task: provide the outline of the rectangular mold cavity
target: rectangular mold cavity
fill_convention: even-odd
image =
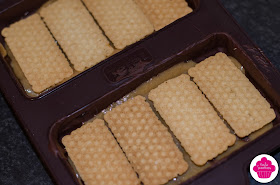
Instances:
[[[259,73],[255,64],[237,42],[228,35],[223,33],[217,33],[211,35],[189,48],[187,48],[174,57],[164,61],[163,63],[159,64],[151,71],[142,76],[135,82],[114,90],[93,102],[85,106],[85,107],[58,121],[51,127],[49,134],[49,147],[51,151],[57,155],[64,164],[73,181],[78,185],[82,183],[77,177],[76,173],[72,167],[68,160],[67,154],[61,142],[62,137],[69,134],[74,130],[80,127],[84,123],[91,119],[111,104],[115,102],[131,92],[143,83],[162,72],[183,61],[187,61],[191,60],[198,63],[208,57],[213,55],[218,52],[223,52],[237,59],[246,71],[246,75],[254,85],[268,101],[276,113],[276,118],[274,121],[258,131],[252,133],[249,137],[243,138],[238,138],[236,144],[228,149],[225,153],[220,155],[213,160],[208,162],[205,168],[192,176],[188,176],[192,169],[197,169],[195,166],[191,168],[185,173],[186,177],[179,177],[180,183],[185,184],[197,183],[200,184],[211,182],[211,178],[204,178],[198,182],[197,179],[207,174],[216,174],[215,178],[225,178],[217,169],[219,166],[224,165],[223,170],[233,171],[229,165],[238,159],[232,157],[244,154],[246,159],[244,159],[249,161],[250,157],[247,157],[248,151],[245,151],[245,148],[253,147],[257,148],[257,142],[261,140],[264,142],[270,140],[267,136],[274,131],[279,130],[280,121],[279,108],[279,96],[274,96],[274,95],[270,88],[270,84],[260,78]],[[243,164],[243,171],[239,172],[245,177],[247,177],[247,164]],[[280,144],[272,143],[274,149],[278,149]],[[141,62],[141,61],[136,61],[136,63]],[[184,154],[185,157],[188,156]]]
[[[19,90],[26,98],[31,99],[39,99],[50,94],[51,93],[58,90],[75,79],[83,75],[92,69],[96,69],[100,68],[100,64],[108,62],[108,60],[115,57],[116,53],[111,56],[110,56],[99,63],[82,72],[78,72],[74,70],[74,74],[69,78],[63,80],[63,82],[56,85],[45,90],[40,93],[36,93],[32,90],[31,86],[24,75],[20,68],[18,64],[12,55],[11,51],[8,48],[6,44],[2,35],[0,37],[0,43],[9,51],[7,57],[6,55],[3,59],[11,77],[13,78],[14,83],[16,83]],[[7,6],[6,8],[2,7],[3,11],[4,12],[0,12],[0,20],[2,21],[0,25],[0,31],[11,24],[27,17],[31,15],[37,11],[44,3],[48,2],[47,0],[43,0],[35,1],[28,0],[26,1],[18,1],[13,4]],[[133,44],[128,46],[122,50],[118,51],[117,53],[123,53],[127,52],[130,48],[135,47],[141,42],[150,39],[163,30],[167,29],[167,27],[171,27],[174,23],[196,12],[200,5],[200,0],[186,0],[191,8],[193,9],[193,12],[175,21],[167,26],[161,30],[153,32],[152,34],[147,36],[143,39]],[[18,71],[16,75],[14,71],[14,67]],[[10,66],[12,62],[15,67]],[[59,46],[62,51],[64,52],[62,48]],[[56,1],[54,0],[48,0],[51,1]]]

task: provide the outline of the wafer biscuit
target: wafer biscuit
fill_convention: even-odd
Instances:
[[[190,77],[184,73],[183,75],[167,81],[160,85],[155,89],[154,89],[148,94],[149,99],[153,101],[155,107],[175,135],[179,140],[186,151],[188,152],[195,164],[200,165],[204,164],[226,150],[230,146],[234,144],[236,138],[230,131],[219,117],[215,110],[194,83],[190,81]]]
[[[98,63],[103,60],[107,57],[112,54],[113,50],[105,36],[104,36],[92,17],[83,5],[80,0],[59,0],[44,8],[40,12],[40,14],[43,18],[52,33],[57,40],[68,57],[70,61],[74,66],[77,71],[82,71]]]
[[[5,40],[12,52],[19,65],[25,76],[35,92],[40,92],[62,81],[73,74],[73,71],[64,55],[57,45],[46,27],[38,14],[34,14],[34,15],[13,24],[10,27],[3,29],[2,34],[5,38]]]
[[[188,166],[187,162],[183,160],[183,156],[175,144],[170,134],[167,129],[158,119],[147,102],[145,102],[145,98],[141,96],[138,96],[118,106],[105,115],[105,120],[108,122],[109,126],[123,149],[132,165],[140,177],[144,184],[154,185],[163,184],[179,174],[181,174],[187,170]]]
[[[136,42],[143,38],[147,35],[151,34],[154,30],[152,25],[148,19],[141,10],[134,2],[133,0],[84,0],[84,2],[88,8],[94,16],[99,24],[105,32],[105,33],[113,43],[117,49],[122,49],[126,46]]]
[[[84,125],[80,128],[74,131],[69,135],[65,136],[62,141],[67,150],[68,154],[86,185],[112,185],[116,184],[121,185],[140,185],[140,182],[131,166],[127,160],[121,149],[118,145],[113,136],[105,125],[103,120],[97,119]]]
[[[188,5],[188,3],[184,0],[135,0],[136,2],[155,27],[155,30],[159,30],[164,27],[168,25],[178,19],[192,12],[192,10]]]
[[[268,123],[275,119],[276,116],[274,111],[266,100],[240,70],[234,65],[226,54],[222,53],[217,53],[216,55],[208,58],[195,67],[190,69],[189,72],[190,76],[194,77],[194,80],[207,97],[218,110],[233,129],[239,137],[244,137],[261,128]]]

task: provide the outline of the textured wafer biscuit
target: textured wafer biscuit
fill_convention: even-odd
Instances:
[[[2,34],[5,38],[5,40],[12,52],[28,81],[32,87],[35,92],[40,92],[60,82],[64,79],[71,76],[73,73],[73,71],[62,52],[56,44],[54,40],[37,13],[25,19],[10,25],[10,27],[3,29]]]
[[[55,37],[68,57],[71,63],[74,64],[74,68],[78,71],[82,71],[98,63],[103,60],[111,54],[113,50],[105,36],[104,36],[92,17],[83,5],[80,0],[59,0],[44,8],[40,11],[40,15],[41,15]]]
[[[149,93],[149,97],[154,103],[154,105],[171,130],[179,140],[194,162],[198,165],[202,165],[214,158],[219,154],[225,151],[230,146],[234,144],[236,138],[229,130],[219,117],[214,109],[205,97],[193,82],[190,81],[190,77],[184,74],[183,75],[167,81],[160,85]]]
[[[80,128],[72,132],[71,135],[65,136],[62,141],[67,150],[68,154],[86,185],[116,185],[114,184],[123,185],[140,185],[140,182],[135,173],[113,136],[105,125],[103,120],[98,119],[84,125]]]
[[[167,25],[184,16],[192,12],[192,10],[188,5],[188,3],[184,0],[135,0],[142,10],[148,17],[154,26],[155,30],[159,30]]]
[[[207,97],[213,104],[227,121],[239,137],[244,137],[257,130],[273,120],[276,116],[274,110],[270,108],[270,104],[266,100],[239,69],[238,69],[224,53],[218,53],[214,56],[210,57],[193,68],[189,69],[189,73],[194,79],[194,80]]]
[[[161,124],[157,117],[152,110],[147,102],[145,102],[145,98],[141,96],[138,96],[118,106],[104,116],[108,124],[134,168],[139,175],[144,184],[154,185],[163,184],[180,174],[181,174],[187,170],[188,166],[187,162],[184,161],[183,156],[175,144],[170,134],[165,126]]]
[[[102,28],[105,32],[105,33],[113,43],[117,49],[122,49],[126,46],[136,42],[143,38],[147,35],[151,34],[154,30],[153,26],[148,19],[141,10],[134,2],[133,0],[84,0],[84,2],[88,8],[92,13]]]

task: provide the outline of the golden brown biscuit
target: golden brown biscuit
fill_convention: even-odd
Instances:
[[[184,73],[183,75],[167,81],[160,85],[149,93],[149,99],[153,101],[157,110],[175,135],[179,140],[186,151],[188,152],[195,164],[202,165],[214,158],[219,154],[227,150],[227,148],[235,143],[236,138],[230,131],[219,117],[215,110],[194,83],[190,81],[190,77]]]
[[[133,0],[84,0],[84,2],[88,8],[94,16],[99,24],[105,32],[105,33],[113,43],[117,49],[122,49],[127,46],[136,42],[143,38],[147,35],[151,34],[154,30],[153,26],[148,19],[141,10],[134,2]]]
[[[46,89],[51,87],[69,77],[73,74],[73,71],[64,55],[57,45],[46,27],[38,14],[34,14],[34,15],[13,24],[10,27],[3,29],[2,34],[5,38],[5,40],[12,52],[20,67],[31,86],[34,91],[38,93]]]
[[[140,185],[140,182],[128,161],[127,160],[121,149],[118,145],[113,136],[105,125],[103,120],[98,119],[84,125],[80,128],[74,131],[69,135],[65,136],[62,141],[67,150],[68,154],[86,185],[102,185],[100,184],[109,185],[116,185],[114,184],[123,185]]]
[[[154,26],[156,31],[168,25],[178,19],[192,12],[192,10],[188,5],[188,3],[184,0],[135,0],[145,14],[150,20]]]
[[[145,102],[145,98],[141,96],[138,96],[120,105],[113,109],[105,115],[105,120],[108,122],[109,126],[126,154],[133,167],[139,175],[140,179],[146,184],[153,185],[163,184],[180,174],[184,173],[187,170],[188,166],[187,162],[183,158],[183,156],[175,144],[170,134],[167,129],[158,119],[147,102]]]
[[[83,5],[80,0],[59,0],[44,8],[40,12],[40,14],[43,18],[52,33],[57,40],[68,57],[70,61],[74,66],[77,71],[82,71],[98,63],[103,60],[107,57],[112,54],[113,50],[105,36],[104,36],[92,17]]]
[[[276,116],[274,111],[266,100],[259,92],[242,72],[234,65],[226,54],[222,53],[217,53],[216,55],[208,58],[195,67],[190,69],[189,72],[190,76],[194,77],[194,80],[210,101],[218,110],[234,130],[239,137],[244,137],[261,128],[268,123],[275,119]]]

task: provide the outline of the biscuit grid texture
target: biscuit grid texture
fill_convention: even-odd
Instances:
[[[129,163],[120,147],[119,146],[113,136],[105,125],[103,120],[97,119],[84,125],[80,128],[74,131],[69,135],[65,136],[62,141],[67,150],[68,154],[82,178],[86,185],[140,185],[140,182],[136,174]]]
[[[192,12],[192,10],[188,5],[188,3],[184,0],[135,0],[135,1],[139,6],[155,27],[155,30],[159,30],[164,27],[168,25],[178,19]]]
[[[167,81],[160,85],[149,93],[149,99],[153,101],[157,110],[175,135],[179,140],[184,148],[189,154],[193,162],[198,165],[202,165],[204,164],[226,150],[227,148],[235,143],[236,138],[225,125],[209,102],[194,83],[190,81],[190,77],[184,74],[183,75]]]
[[[135,170],[144,184],[154,185],[163,184],[180,174],[184,173],[187,170],[188,166],[187,162],[183,158],[183,154],[179,151],[166,127],[161,123],[147,102],[145,102],[145,98],[141,96],[138,96],[118,106],[105,115],[105,120],[108,122],[109,126],[114,134]]]
[[[134,43],[145,37],[147,35],[151,34],[154,30],[153,26],[148,19],[141,10],[135,3],[133,0],[83,0],[88,8],[92,13],[101,27],[117,49],[122,49],[126,46]]]
[[[74,66],[77,71],[82,71],[98,63],[103,60],[107,57],[112,54],[113,50],[109,43],[109,42],[84,6],[80,0],[59,0],[44,8],[40,11],[40,15],[41,15],[54,36],[57,40],[68,57],[70,61]]]
[[[241,71],[234,65],[226,54],[222,53],[217,53],[216,55],[208,58],[189,70],[190,76],[194,77],[194,80],[207,97],[222,115],[233,129],[239,137],[244,137],[261,128],[268,123],[275,119],[276,116],[274,111],[266,100]]]
[[[5,40],[12,52],[20,67],[31,86],[34,91],[38,93],[62,81],[73,74],[73,71],[64,55],[57,45],[46,27],[38,14],[34,14],[34,15],[13,24],[9,27],[3,29],[2,34],[5,38]]]

